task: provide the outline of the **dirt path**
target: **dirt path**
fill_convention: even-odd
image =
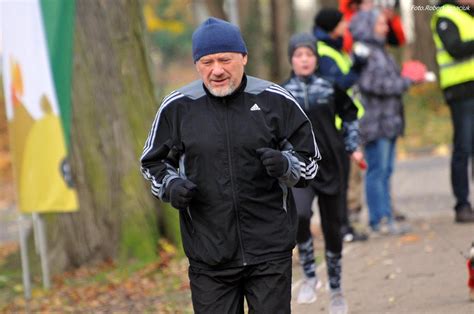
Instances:
[[[468,302],[467,271],[465,260],[459,251],[466,252],[474,238],[474,224],[461,225],[453,223],[452,199],[449,184],[449,162],[447,158],[431,157],[407,161],[398,163],[393,183],[394,199],[397,207],[407,213],[413,229],[411,233],[402,237],[387,237],[372,239],[365,243],[355,243],[346,245],[343,263],[343,285],[351,313],[474,313],[474,302]],[[293,302],[293,313],[327,313],[328,295],[327,290],[321,289],[316,302],[310,305],[299,305]],[[297,286],[301,275],[299,267],[295,262],[294,271],[294,281]],[[326,282],[326,268],[322,265],[317,269],[320,276]]]

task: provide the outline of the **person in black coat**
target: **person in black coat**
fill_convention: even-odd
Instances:
[[[297,298],[297,303],[310,303],[315,301],[318,281],[315,271],[315,262],[313,248],[313,242],[310,230],[310,221],[312,214],[312,202],[317,195],[326,250],[325,254],[331,294],[331,301],[330,310],[344,313],[348,309],[342,293],[341,284],[341,265],[343,240],[341,232],[342,214],[345,209],[343,193],[345,188],[345,166],[346,154],[350,154],[354,159],[363,160],[363,154],[357,150],[358,142],[358,132],[357,109],[350,97],[338,86],[314,74],[318,60],[316,48],[316,40],[312,34],[295,34],[290,40],[288,52],[293,71],[289,80],[282,85],[292,93],[311,121],[322,158],[319,164],[319,170],[314,180],[305,188],[293,188],[298,216],[297,241],[300,259],[305,277]],[[343,132],[337,129],[335,123],[336,113],[343,119]]]
[[[291,313],[292,252],[295,245],[296,225],[296,211],[290,187],[305,186],[315,175],[320,157],[310,121],[291,94],[276,84],[246,75],[244,69],[247,62],[247,49],[238,27],[217,18],[209,18],[196,29],[192,36],[193,57],[200,79],[169,94],[159,108],[145,144],[141,160],[141,169],[145,178],[150,181],[152,194],[179,210],[180,227],[184,250],[189,260],[189,276],[194,313],[244,313],[244,299],[246,299],[250,313]]]

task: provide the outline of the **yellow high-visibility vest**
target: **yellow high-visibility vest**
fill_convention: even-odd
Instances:
[[[455,59],[446,51],[440,38],[436,30],[436,25],[439,18],[446,18],[455,24],[459,31],[461,40],[466,41],[474,40],[474,19],[469,13],[465,12],[455,5],[444,5],[433,14],[431,21],[431,27],[435,44],[437,50],[436,57],[439,67],[440,85],[442,89],[455,85],[474,80],[474,55],[463,59]]]
[[[348,54],[342,51],[339,51],[328,45],[322,41],[318,41],[317,44],[318,54],[321,56],[326,56],[334,60],[336,64],[341,71],[344,75],[348,74],[352,66],[352,62]],[[363,116],[365,111],[363,106],[358,97],[355,96],[353,91],[351,88],[346,91],[353,101],[358,110],[357,112],[357,116],[359,119]],[[337,129],[341,129],[342,121],[340,117],[337,114],[336,117],[335,122]]]

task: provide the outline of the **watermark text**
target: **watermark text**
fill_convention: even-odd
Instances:
[[[412,11],[427,11],[446,10],[450,10],[454,8],[451,6],[447,6],[429,5],[412,5],[411,8]],[[461,10],[464,11],[470,11],[470,9],[471,9],[469,5],[457,5],[456,8]]]

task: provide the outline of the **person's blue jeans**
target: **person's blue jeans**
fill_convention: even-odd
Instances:
[[[453,191],[456,201],[455,210],[459,210],[467,206],[470,206],[469,199],[469,182],[468,165],[469,159],[474,150],[474,97],[469,98],[454,102],[449,102],[453,126],[453,148],[451,162],[451,182]]]
[[[383,218],[387,218],[388,223],[392,223],[391,197],[390,194],[390,181],[393,170],[395,151],[396,139],[379,138],[366,144],[365,149],[365,156],[368,166],[366,174],[366,199],[369,211],[369,225],[374,230],[378,230],[380,222]]]

